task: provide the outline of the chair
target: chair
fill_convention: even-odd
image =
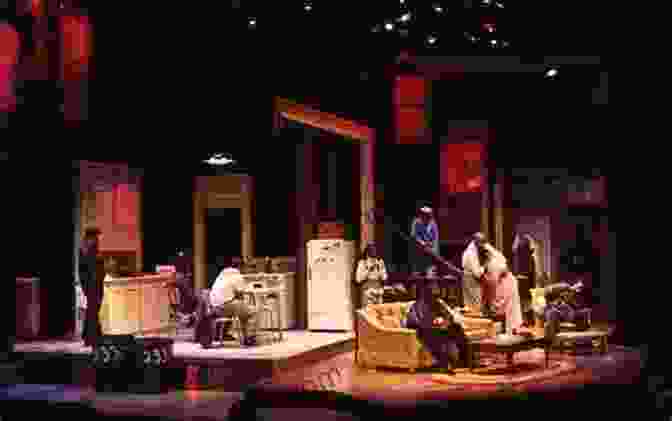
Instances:
[[[223,342],[224,326],[227,323],[232,323],[234,331],[237,332],[241,346],[244,345],[244,338],[242,330],[242,325],[238,317],[235,316],[231,317],[216,317],[213,324],[213,330],[212,334],[213,342]],[[203,289],[201,292],[201,298],[204,302],[206,307],[206,314],[212,314],[214,308],[210,301],[210,289]]]
[[[179,309],[181,300],[180,292],[175,283],[168,282],[163,285],[167,290],[169,302],[169,318],[170,322],[174,324],[175,328],[175,333],[176,337],[179,333],[180,317]]]
[[[267,317],[269,322],[268,326],[272,332],[272,342],[280,342],[284,340],[284,336],[282,331],[281,308],[281,302],[278,295],[281,290],[275,290],[271,293],[263,292],[246,291],[243,293],[246,298],[247,303],[256,309],[258,317]]]

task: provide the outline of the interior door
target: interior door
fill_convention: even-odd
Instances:
[[[208,281],[208,288],[210,288],[216,277],[226,264],[231,257],[238,257],[242,256],[242,213],[240,208],[223,208],[221,209],[206,209],[206,231],[207,269],[206,274]]]

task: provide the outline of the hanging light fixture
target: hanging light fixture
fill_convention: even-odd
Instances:
[[[214,153],[211,157],[206,160],[202,161],[211,165],[215,165],[217,166],[228,165],[236,162],[230,156],[230,155],[222,153]]]

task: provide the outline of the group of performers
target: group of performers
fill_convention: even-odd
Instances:
[[[462,256],[463,270],[455,269],[463,279],[462,285],[465,309],[475,312],[479,311],[486,316],[504,315],[507,333],[513,333],[522,327],[523,319],[517,280],[509,269],[506,257],[488,242],[482,233],[475,233]],[[431,274],[436,266],[432,255],[439,255],[439,234],[438,227],[431,208],[421,207],[411,226],[411,238],[421,247],[426,248],[428,252],[416,251],[411,253],[411,264],[413,276]],[[371,243],[367,245],[356,269],[356,281],[361,285],[361,305],[382,303],[383,285],[388,276],[384,261],[377,255],[375,245]]]
[[[411,257],[412,277],[419,281],[416,287],[416,299],[402,323],[405,327],[417,330],[419,339],[424,343],[438,362],[437,367],[449,372],[464,359],[465,338],[462,326],[463,315],[459,310],[450,308],[441,298],[441,279],[438,275],[436,259],[439,254],[439,230],[431,208],[422,206],[412,223],[410,238],[417,246],[412,247]],[[485,317],[503,317],[506,334],[526,335],[530,333],[524,326],[518,281],[509,269],[506,257],[487,241],[483,233],[475,233],[462,256],[463,271],[448,264],[444,264],[461,276],[465,311],[479,312]],[[375,245],[371,243],[366,247],[362,257],[357,264],[356,279],[361,288],[361,306],[383,303],[383,285],[388,276],[384,261],[377,255]],[[434,328],[438,325],[455,331],[453,335],[436,335]]]

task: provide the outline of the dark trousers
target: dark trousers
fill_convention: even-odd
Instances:
[[[422,343],[437,360],[440,367],[445,368],[449,366],[456,366],[460,361],[465,361],[466,357],[466,341],[464,332],[461,326],[457,324],[453,324],[451,328],[454,329],[454,332],[439,332],[431,327],[431,324],[423,323],[422,322],[412,307],[408,314],[405,326],[410,329],[415,329],[419,339]]]
[[[84,322],[83,331],[83,338],[86,345],[94,345],[102,335],[102,328],[99,319],[99,312],[101,307],[103,296],[103,287],[102,282],[86,282],[82,281],[82,289],[86,297],[87,301],[86,317]]]

